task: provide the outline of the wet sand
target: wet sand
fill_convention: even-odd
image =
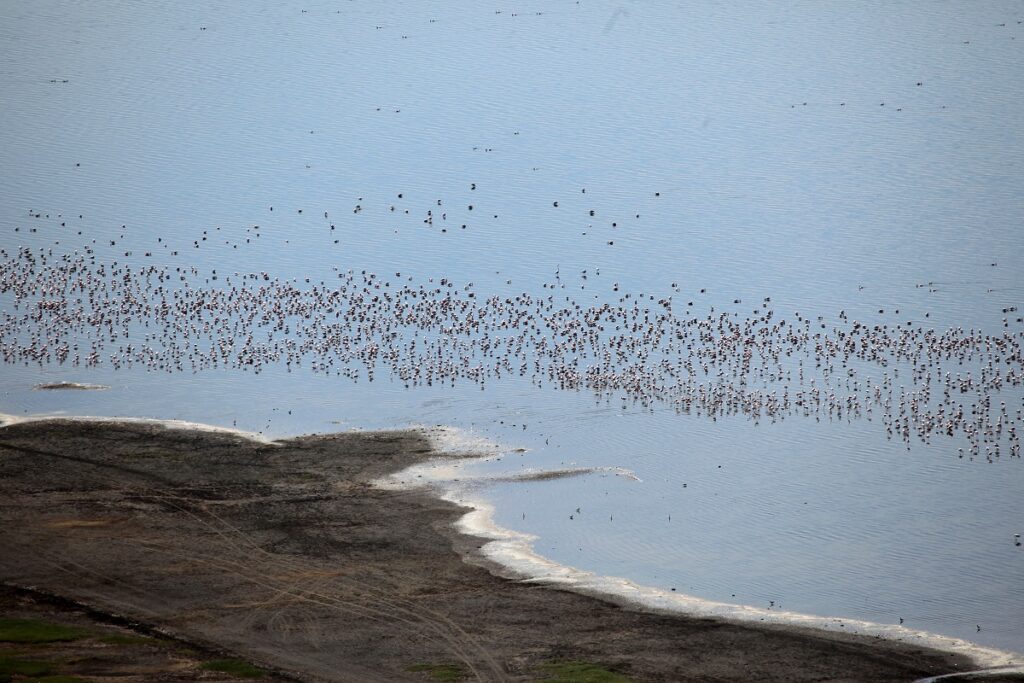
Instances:
[[[525,681],[545,678],[545,666],[566,661],[590,662],[637,681],[735,680],[824,681],[906,681],[975,668],[967,658],[886,640],[779,626],[758,627],[716,620],[649,613],[548,586],[525,583],[491,574],[476,551],[484,541],[456,533],[453,524],[466,511],[424,490],[382,490],[371,482],[435,455],[427,431],[357,432],[311,436],[268,443],[230,432],[182,428],[153,423],[54,419],[11,424],[0,430],[0,580],[11,586],[33,587],[160,630],[168,635],[240,657],[282,674],[309,681],[429,681],[425,668],[449,664],[464,672],[467,681]]]
[[[105,385],[91,384],[86,384],[74,382],[56,382],[52,383],[37,384],[33,389],[40,390],[61,390],[84,391],[98,391],[107,390],[111,387]]]

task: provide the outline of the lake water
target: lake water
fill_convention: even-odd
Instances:
[[[235,273],[266,273],[301,290],[364,271],[413,288],[449,281],[482,299],[527,295],[568,307],[640,304],[653,310],[668,296],[680,318],[773,315],[827,332],[860,323],[945,332],[958,327],[1021,342],[1024,271],[1024,13],[1017,2],[704,4],[568,1],[485,7],[472,3],[255,2],[239,3],[43,2],[4,5],[0,25],[0,247],[9,266],[24,246],[54,262],[77,251],[97,266],[187,268],[190,285],[214,290]],[[535,551],[556,562],[710,600],[911,627],[1024,653],[1024,549],[1013,542],[1024,530],[1024,466],[1003,440],[1001,456],[974,453],[964,434],[889,439],[882,413],[751,418],[742,412],[710,418],[621,390],[562,389],[512,372],[481,385],[466,380],[409,386],[381,364],[372,382],[273,362],[257,373],[222,367],[171,373],[113,366],[114,342],[97,367],[9,362],[0,366],[0,412],[146,416],[192,420],[280,436],[342,429],[444,424],[515,450],[471,468],[479,476],[568,467],[625,468],[563,479],[480,483],[500,526],[536,536]],[[858,378],[914,388],[911,369],[854,363]],[[32,386],[60,380],[110,385],[103,392],[42,392]],[[1013,417],[1023,406],[1020,385],[989,392]],[[0,294],[4,313],[15,315],[13,294]],[[8,347],[32,332],[22,329],[1,338]],[[981,372],[981,363],[942,371]]]

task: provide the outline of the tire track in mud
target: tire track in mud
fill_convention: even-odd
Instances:
[[[455,634],[455,640],[450,640],[446,634],[441,636],[452,645],[460,640],[469,644],[487,662],[492,673],[499,677],[490,680],[505,681],[504,670],[474,638],[467,633],[453,621],[435,611],[425,609],[412,602],[396,598],[384,598],[382,593],[368,584],[346,577],[344,581],[372,593],[375,601],[401,614],[408,614],[443,630],[445,626]],[[298,561],[274,555],[253,542],[244,532],[205,508],[204,512],[233,533],[250,548],[285,568],[297,571],[308,570],[307,566]],[[192,516],[199,522],[222,537],[237,550],[244,550],[238,546],[233,544],[222,532],[198,517],[193,511],[178,508],[183,512]],[[459,659],[479,678],[478,673],[465,652],[459,647]],[[321,598],[332,599],[316,593],[308,593]],[[174,498],[180,500],[188,500],[178,497]]]
[[[133,497],[137,500],[159,504],[190,516],[193,520],[217,535],[226,546],[246,558],[246,562],[215,559],[208,554],[194,553],[184,559],[216,568],[271,591],[272,595],[285,596],[292,600],[339,610],[348,610],[369,618],[393,620],[426,635],[445,647],[478,680],[506,681],[507,677],[504,669],[474,637],[449,618],[414,602],[385,594],[369,584],[347,577],[340,581],[364,591],[362,598],[373,606],[325,593],[331,586],[326,579],[311,585],[274,580],[272,576],[274,568],[282,573],[308,571],[308,565],[270,552],[256,544],[245,533],[209,509],[210,501],[181,496],[166,489],[151,493],[136,492]],[[141,479],[148,484],[158,483],[171,489],[181,487],[182,483],[156,473],[128,466],[1,442],[1,447],[28,455],[56,458],[68,462],[114,471],[121,475]],[[250,550],[264,558],[261,572],[254,576]],[[273,621],[284,618],[282,609],[268,619],[268,629]],[[489,677],[485,678],[476,663],[481,660],[486,666]],[[151,550],[159,550],[158,546],[151,541],[139,543]],[[108,582],[114,578],[97,574],[101,581]],[[164,553],[175,554],[172,548],[163,548]],[[86,567],[75,563],[81,570]],[[130,585],[117,581],[126,587]]]
[[[150,551],[160,553],[170,558],[206,566],[234,576],[248,584],[262,588],[271,593],[271,599],[261,601],[265,603],[282,596],[298,602],[349,613],[392,626],[400,624],[419,634],[450,652],[478,681],[505,680],[505,673],[499,669],[500,678],[485,678],[472,659],[452,636],[418,614],[413,613],[419,620],[402,616],[407,610],[379,609],[370,605],[311,590],[300,585],[273,579],[270,571],[249,561],[227,559],[222,556],[208,553],[191,553],[184,555],[176,544],[134,539],[134,543]],[[51,542],[56,538],[51,534],[29,532],[21,535],[33,538],[38,543],[8,539],[8,547],[20,545],[23,552],[32,554],[55,569],[75,577],[89,576],[102,585],[118,585],[119,593],[91,592],[102,601],[158,621],[163,614],[115,596],[139,592],[139,586],[89,567],[58,553],[41,550],[40,541]],[[105,540],[124,541],[122,537],[110,536]],[[249,622],[255,621],[256,615],[250,613]]]

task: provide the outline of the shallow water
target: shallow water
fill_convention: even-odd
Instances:
[[[873,3],[810,7],[801,3],[728,7],[569,2],[486,9],[471,4],[249,3],[243,11],[227,2],[198,9],[154,3],[39,2],[0,10],[0,84],[6,94],[0,138],[0,246],[10,253],[22,245],[64,253],[90,246],[100,262],[194,267],[202,274],[265,271],[275,277],[326,280],[350,269],[412,278],[415,284],[445,277],[487,295],[570,296],[581,304],[615,302],[625,291],[694,302],[694,316],[725,310],[747,315],[769,296],[776,312],[837,323],[839,312],[870,324],[976,328],[994,334],[1022,327],[1002,309],[1020,305],[1024,286],[1024,129],[1021,124],[1024,20],[1016,3],[948,3],[927,8]],[[231,426],[271,434],[446,423],[528,452],[479,466],[485,472],[578,465],[627,467],[642,481],[599,475],[541,482],[498,483],[485,489],[501,525],[535,534],[541,554],[578,567],[716,600],[906,625],[1024,653],[1024,550],[1012,538],[1024,530],[1020,459],[959,459],[963,440],[937,436],[931,443],[889,441],[880,420],[706,418],[534,385],[521,379],[410,388],[384,374],[371,383],[274,366],[256,374],[225,370],[174,374],[95,368],[0,366],[0,412],[160,416]],[[33,385],[57,380],[110,385],[104,392],[35,392]],[[1020,391],[997,397],[1019,410]]]

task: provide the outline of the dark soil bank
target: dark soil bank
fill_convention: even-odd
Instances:
[[[894,642],[779,627],[760,628],[713,620],[649,614],[570,592],[501,578],[461,558],[479,544],[451,529],[462,510],[423,491],[384,491],[369,482],[433,455],[426,435],[416,431],[333,434],[262,444],[233,434],[168,428],[157,424],[48,420],[0,427],[0,581],[71,599],[213,651],[227,653],[276,672],[309,681],[542,680],[571,669],[566,662],[581,662],[635,681],[901,681],[972,668],[964,658]]]

